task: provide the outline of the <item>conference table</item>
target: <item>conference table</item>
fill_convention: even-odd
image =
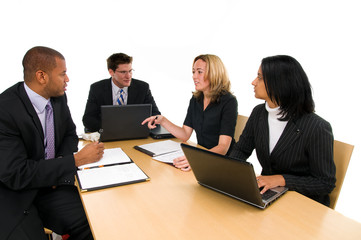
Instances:
[[[140,145],[162,140],[142,139],[118,141],[105,143],[106,148],[120,148],[150,177],[150,181],[143,182],[86,192],[80,192],[81,197],[94,238],[98,240],[123,239],[217,239],[318,239],[361,239],[361,224],[294,191],[289,191],[266,209],[262,210],[243,202],[201,186],[197,182],[192,172],[184,172],[168,164],[158,161],[134,148],[135,145]],[[79,148],[90,142],[80,140]]]

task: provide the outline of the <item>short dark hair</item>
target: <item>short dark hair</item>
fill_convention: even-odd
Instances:
[[[51,72],[55,67],[56,69],[56,58],[62,59],[63,60],[65,59],[63,55],[57,51],[53,49],[46,47],[40,46],[36,46],[27,51],[27,52],[24,56],[22,63],[24,71],[24,80],[26,81],[30,81],[35,77],[35,73],[39,70],[41,70],[45,72]]]
[[[107,64],[108,70],[111,69],[114,71],[116,70],[119,64],[128,64],[132,63],[133,59],[132,57],[127,55],[123,53],[114,53],[116,54],[112,54],[107,60]]]
[[[298,61],[292,57],[285,55],[279,55],[275,56],[267,57],[262,60],[261,67],[263,77],[267,93],[270,99],[280,106],[281,114],[280,120],[288,121],[292,118],[296,119],[305,114],[313,112],[315,107],[312,95],[312,90],[307,75]]]

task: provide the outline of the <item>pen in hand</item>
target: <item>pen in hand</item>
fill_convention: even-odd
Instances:
[[[158,116],[157,115],[153,121],[152,121],[151,125],[155,125],[155,122],[157,118],[158,120]]]

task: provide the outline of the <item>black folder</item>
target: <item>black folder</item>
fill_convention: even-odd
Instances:
[[[76,175],[76,179],[81,192],[95,190],[129,184],[147,181],[151,179],[119,148],[115,149],[106,149],[103,158],[97,163],[89,164],[81,166]],[[119,159],[116,159],[118,155]],[[109,152],[113,150],[113,152]],[[110,164],[103,164],[108,163]]]

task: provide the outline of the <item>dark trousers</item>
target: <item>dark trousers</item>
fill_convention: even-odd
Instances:
[[[54,189],[50,188],[40,190],[34,202],[34,205],[30,208],[29,213],[25,216],[23,220],[16,228],[10,236],[9,240],[33,240],[46,239],[43,227],[48,228],[61,235],[64,234],[69,234],[70,236],[69,240],[89,240],[93,239],[89,225],[76,187],[72,186],[61,186]]]

